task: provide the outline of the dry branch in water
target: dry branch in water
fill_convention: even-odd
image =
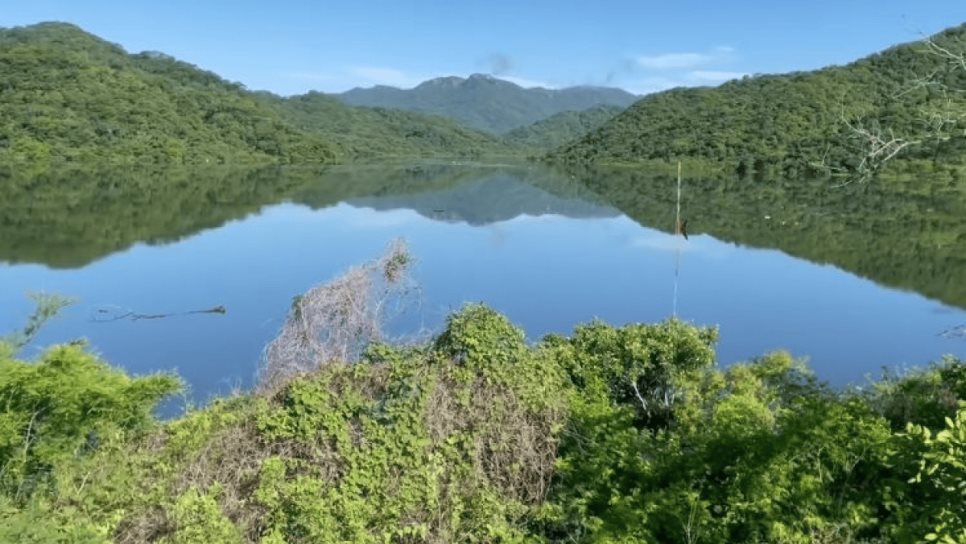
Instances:
[[[272,390],[294,377],[313,371],[323,364],[333,361],[356,361],[368,344],[383,340],[383,326],[393,315],[402,311],[416,288],[408,273],[412,258],[403,240],[395,240],[380,258],[352,268],[348,272],[326,284],[320,285],[295,298],[289,315],[279,334],[264,350],[257,386],[263,390]]]

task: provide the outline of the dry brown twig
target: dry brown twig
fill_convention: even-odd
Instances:
[[[264,350],[258,383],[259,390],[273,390],[293,377],[308,373],[331,361],[356,361],[367,345],[384,339],[384,324],[408,305],[418,289],[408,274],[412,259],[404,240],[394,240],[381,257],[360,266],[353,267],[343,275],[325,284],[314,287],[294,300],[289,316],[278,335]]]

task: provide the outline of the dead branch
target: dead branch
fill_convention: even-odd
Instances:
[[[326,284],[314,287],[294,300],[289,316],[278,335],[266,348],[263,354],[259,378],[259,389],[270,390],[296,376],[310,372],[331,361],[351,362],[357,360],[367,345],[384,339],[383,326],[392,315],[402,311],[415,291],[415,285],[409,278],[408,269],[412,259],[403,241],[395,240],[383,256],[364,265],[351,268],[347,273]]]

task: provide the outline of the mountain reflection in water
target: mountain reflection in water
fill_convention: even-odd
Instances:
[[[966,340],[946,332],[966,322],[966,199],[961,185],[944,180],[885,181],[832,190],[826,182],[683,179],[682,217],[688,217],[688,239],[675,234],[675,180],[628,169],[566,175],[531,165],[462,165],[427,163],[419,165],[154,172],[74,172],[31,177],[0,176],[0,309],[0,332],[17,328],[30,310],[24,291],[47,290],[81,299],[45,329],[26,355],[50,343],[85,337],[110,361],[136,372],[177,368],[190,384],[197,400],[251,383],[261,350],[277,331],[294,296],[356,264],[378,255],[391,239],[405,237],[417,261],[414,273],[422,288],[420,303],[389,326],[397,334],[439,326],[447,313],[468,301],[483,301],[505,313],[535,339],[549,332],[569,333],[575,324],[598,318],[614,323],[663,320],[671,316],[721,327],[720,360],[725,364],[781,348],[809,358],[819,376],[838,384],[859,382],[884,366],[921,365],[946,353],[966,358]],[[123,308],[142,315],[161,315],[222,306],[228,311],[218,315],[172,315],[166,319],[99,322],[90,318],[101,307]]]

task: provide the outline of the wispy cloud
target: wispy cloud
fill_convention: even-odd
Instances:
[[[716,84],[748,75],[744,72],[721,69],[734,61],[737,55],[736,48],[721,44],[705,51],[675,52],[637,56],[619,70],[608,74],[608,81],[620,79],[627,90],[640,94],[647,94],[661,91],[676,87]]]
[[[427,78],[420,76],[397,69],[381,67],[361,66],[351,67],[348,71],[351,76],[362,80],[363,84],[376,85],[386,85],[404,88],[413,87]]]
[[[489,71],[489,73],[495,76],[501,76],[507,73],[513,69],[514,63],[512,59],[508,54],[500,52],[493,52],[486,56],[483,63]]]
[[[696,70],[689,73],[690,77],[696,80],[710,82],[722,82],[743,77],[743,76],[748,75],[746,72],[711,70]]]
[[[411,88],[427,80],[439,77],[449,76],[468,77],[468,73],[441,71],[437,73],[417,73],[395,68],[375,66],[353,66],[327,73],[306,70],[286,72],[284,76],[291,80],[311,85],[317,85],[331,92],[338,92],[354,87],[370,87],[374,85],[386,85],[401,88]],[[502,74],[496,77],[511,82],[526,88],[536,87],[557,88],[558,86],[546,81]]]
[[[668,77],[647,77],[639,79],[626,81],[622,86],[628,91],[639,95],[643,95],[661,91],[676,87],[685,86],[689,83],[683,79]]]
[[[636,63],[641,67],[647,69],[665,70],[684,69],[690,69],[711,64],[726,62],[732,60],[736,52],[734,47],[723,45],[716,46],[705,52],[677,52],[637,56]]]
[[[646,55],[637,57],[637,62],[641,67],[653,69],[672,69],[691,68],[709,63],[714,60],[714,56],[709,54],[701,53],[666,53],[657,55]]]
[[[666,76],[647,77],[639,79],[626,81],[623,87],[633,93],[643,95],[678,87],[717,85],[726,81],[743,77],[748,74],[744,72],[712,70],[690,70]]]
[[[549,89],[557,88],[557,86],[544,81],[518,77],[514,76],[503,75],[498,78],[508,81],[525,88],[541,87]]]

